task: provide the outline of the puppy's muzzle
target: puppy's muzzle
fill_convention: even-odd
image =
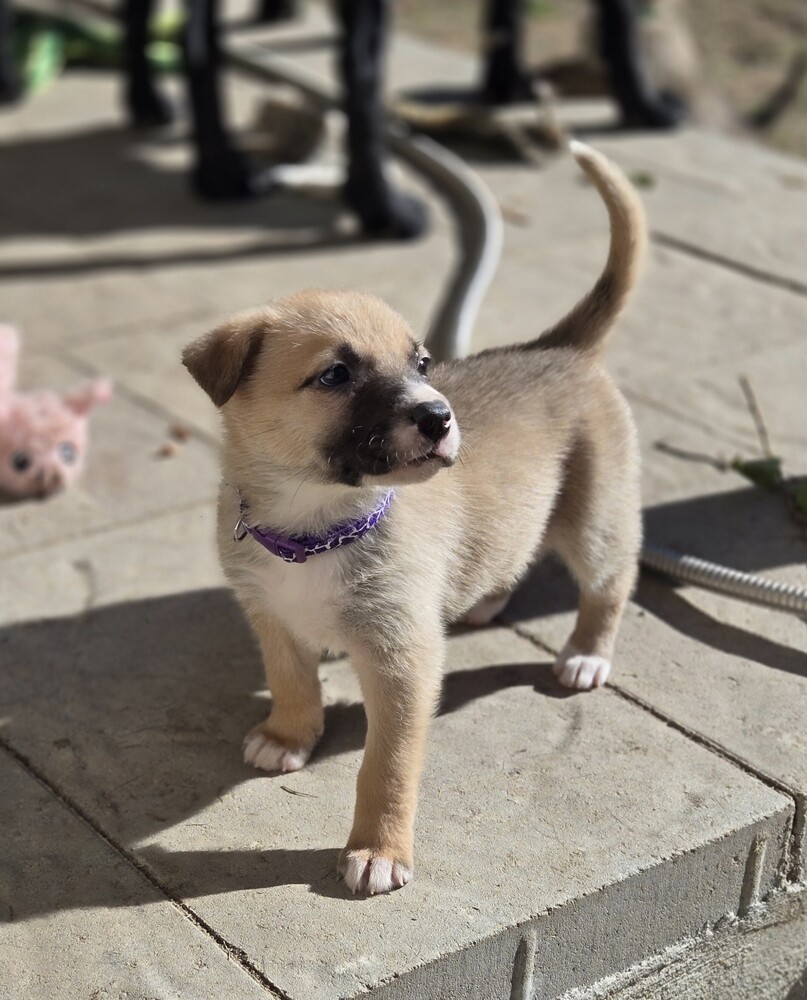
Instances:
[[[439,399],[426,402],[421,402],[411,411],[411,419],[416,425],[420,433],[427,439],[436,444],[448,434],[451,423],[451,412],[445,403]]]

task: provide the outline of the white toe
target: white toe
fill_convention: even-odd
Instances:
[[[558,657],[554,666],[554,672],[560,683],[567,687],[580,690],[586,690],[602,686],[607,681],[611,667],[610,661],[599,655],[581,653],[571,645],[567,645]]]
[[[346,854],[340,867],[343,879],[351,892],[372,895],[388,893],[407,884],[413,878],[413,872],[403,864],[385,857],[368,857],[365,851],[351,852]]]
[[[271,772],[281,772],[285,773],[300,770],[306,763],[310,752],[302,748],[290,749],[262,733],[251,732],[247,737],[244,747],[244,762],[257,768]]]
[[[366,889],[367,893],[371,895],[390,891],[392,887],[392,875],[393,863],[390,859],[384,858],[378,858],[370,862],[366,874],[367,882]]]

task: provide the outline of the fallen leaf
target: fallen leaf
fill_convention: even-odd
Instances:
[[[750,481],[761,488],[775,492],[781,489],[783,480],[782,475],[782,463],[780,458],[776,456],[771,456],[766,458],[756,459],[747,459],[735,458],[731,464],[733,469]]]

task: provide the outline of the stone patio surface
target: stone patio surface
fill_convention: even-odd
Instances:
[[[539,566],[492,628],[453,633],[442,708],[434,724],[419,813],[416,881],[389,897],[353,899],[335,877],[335,861],[349,829],[365,724],[358,688],[347,661],[325,662],[326,736],[307,770],[288,776],[261,775],[241,763],[240,738],[267,710],[258,651],[217,566],[213,541],[218,425],[214,409],[178,363],[182,346],[233,311],[307,286],[351,286],[378,293],[424,330],[456,254],[448,211],[414,174],[397,171],[432,207],[432,231],[416,244],[369,243],[355,237],[332,202],[288,191],[249,205],[202,206],[188,192],[184,125],[152,138],[124,130],[115,78],[75,71],[18,109],[0,114],[0,317],[24,332],[23,385],[64,387],[94,372],[116,379],[115,400],[93,418],[89,466],[80,486],[52,501],[0,506],[0,995],[6,1000],[102,998],[336,1000],[371,992],[380,999],[807,998],[807,630],[803,620],[644,575],[623,625],[613,683],[592,694],[569,695],[555,684],[549,664],[571,628],[575,592],[557,566]],[[694,128],[666,136],[613,133],[608,105],[583,102],[560,109],[565,121],[644,181],[652,244],[641,288],[613,338],[608,362],[633,406],[641,437],[648,539],[730,565],[807,586],[807,540],[780,497],[753,487],[724,463],[759,454],[759,440],[737,377],[748,376],[787,473],[807,474],[804,398],[807,373],[807,163]],[[474,164],[502,205],[506,225],[503,262],[479,317],[475,347],[528,339],[560,317],[593,282],[608,246],[605,213],[568,155],[548,155],[541,169],[501,155],[480,155]],[[390,87],[474,80],[473,60],[399,36],[390,55]],[[250,35],[323,74],[331,73],[333,28],[315,6],[301,24]],[[262,90],[235,75],[229,82],[235,120],[250,122]],[[165,452],[177,424],[190,434]]]

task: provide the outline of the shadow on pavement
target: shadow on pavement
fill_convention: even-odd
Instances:
[[[75,617],[13,626],[0,632],[0,732],[6,744],[112,840],[133,854],[173,895],[190,897],[291,883],[310,885],[313,892],[340,897],[349,895],[333,876],[338,850],[272,849],[248,851],[168,851],[153,844],[141,849],[132,845],[197,815],[236,786],[249,781],[268,782],[266,809],[272,809],[271,795],[291,777],[257,772],[241,762],[242,736],[267,713],[259,653],[240,610],[229,591],[218,589],[110,606]],[[13,842],[22,853],[6,867],[11,886],[1,893],[17,920],[55,910],[91,906],[125,906],[154,901],[154,888],[144,879],[140,898],[92,876],[53,877],[51,872],[67,872],[78,863],[57,832],[37,831],[47,848],[30,848],[28,836]],[[552,697],[559,694],[547,665],[525,663],[454,671],[447,676],[440,714],[454,713],[470,702],[508,688],[523,687]],[[326,707],[326,731],[311,764],[361,748],[365,742],[365,715],[360,703],[339,703]],[[353,774],[349,774],[350,799],[343,804],[347,818],[352,810]],[[255,840],[261,842],[260,817],[255,818]],[[294,829],[288,829],[288,844],[294,844]],[[16,814],[17,826],[29,821]]]
[[[146,147],[142,137],[124,129],[110,127],[19,139],[0,145],[0,191],[4,192],[0,217],[0,240],[18,238],[89,238],[122,234],[135,236],[150,231],[199,231],[200,243],[162,249],[159,241],[118,250],[106,246],[103,257],[83,257],[72,251],[56,258],[39,255],[29,260],[0,265],[0,278],[54,275],[129,268],[139,264],[151,266],[201,262],[304,251],[311,252],[326,246],[353,245],[363,237],[338,234],[332,227],[343,208],[339,200],[317,200],[283,188],[264,198],[233,203],[206,203],[193,196],[186,168],[159,164],[153,151],[172,147],[172,139],[157,140]],[[240,229],[265,231],[267,236],[244,247],[221,247],[211,243],[210,232],[220,229],[230,232]]]
[[[807,1000],[807,966],[797,981],[794,983],[783,1000]]]

